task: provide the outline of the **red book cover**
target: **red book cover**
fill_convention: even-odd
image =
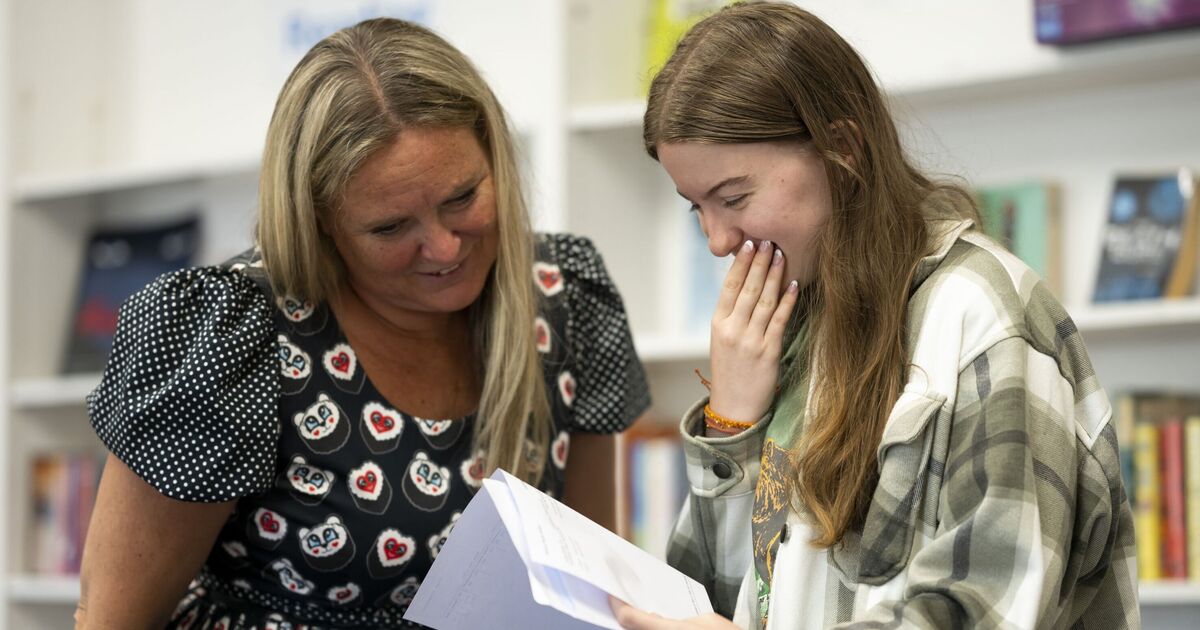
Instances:
[[[1187,579],[1186,509],[1184,483],[1183,439],[1183,422],[1176,418],[1164,422],[1160,428],[1160,459],[1162,467],[1163,517],[1163,577],[1169,579]]]

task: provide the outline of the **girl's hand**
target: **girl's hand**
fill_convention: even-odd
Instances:
[[[614,597],[609,596],[610,604],[617,620],[621,627],[627,630],[738,630],[737,626],[718,614],[712,613],[684,620],[670,620],[657,615],[637,609]]]
[[[714,412],[731,419],[744,422],[756,422],[768,409],[776,391],[783,336],[798,293],[796,283],[791,283],[781,292],[784,265],[783,254],[768,241],[762,241],[757,248],[748,240],[738,252],[725,280],[712,321],[710,358],[712,374],[710,396],[710,406]]]

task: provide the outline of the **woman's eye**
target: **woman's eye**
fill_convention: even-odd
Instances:
[[[375,227],[370,230],[371,234],[379,236],[386,236],[395,234],[403,230],[408,223],[404,221],[398,221],[400,222],[391,223]]]
[[[477,188],[473,188],[468,191],[451,199],[447,203],[448,205],[457,206],[462,206],[468,204],[475,198],[476,194]]]
[[[728,198],[723,200],[723,205],[727,208],[733,208],[741,204],[741,202],[746,199],[746,195],[739,195],[734,197]]]

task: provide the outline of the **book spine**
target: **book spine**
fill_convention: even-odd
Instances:
[[[1171,579],[1183,579],[1187,577],[1187,566],[1183,448],[1183,425],[1181,419],[1173,419],[1164,423],[1160,428],[1160,458],[1162,469],[1163,513],[1163,577]]]
[[[1134,513],[1139,578],[1144,581],[1153,581],[1162,579],[1161,547],[1160,488],[1158,453],[1158,429],[1153,423],[1139,423],[1134,429],[1134,456],[1136,483],[1136,501]]]
[[[1136,417],[1136,397],[1129,392],[1118,396],[1115,402],[1114,408],[1119,455],[1123,485],[1131,509],[1136,503],[1136,489],[1134,469],[1134,462],[1133,433]]]
[[[1186,419],[1184,440],[1186,475],[1187,535],[1189,543],[1188,548],[1188,576],[1191,581],[1200,582],[1200,416],[1193,416]]]

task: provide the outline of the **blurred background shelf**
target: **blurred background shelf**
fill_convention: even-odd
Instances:
[[[8,585],[8,594],[11,601],[32,604],[68,604],[73,605],[78,602],[80,594],[80,584],[78,576],[50,576],[16,575],[9,578]]]
[[[11,403],[14,409],[29,410],[79,405],[82,406],[87,395],[99,384],[101,376],[98,372],[85,374],[39,378],[21,379],[13,381],[10,395]]]

